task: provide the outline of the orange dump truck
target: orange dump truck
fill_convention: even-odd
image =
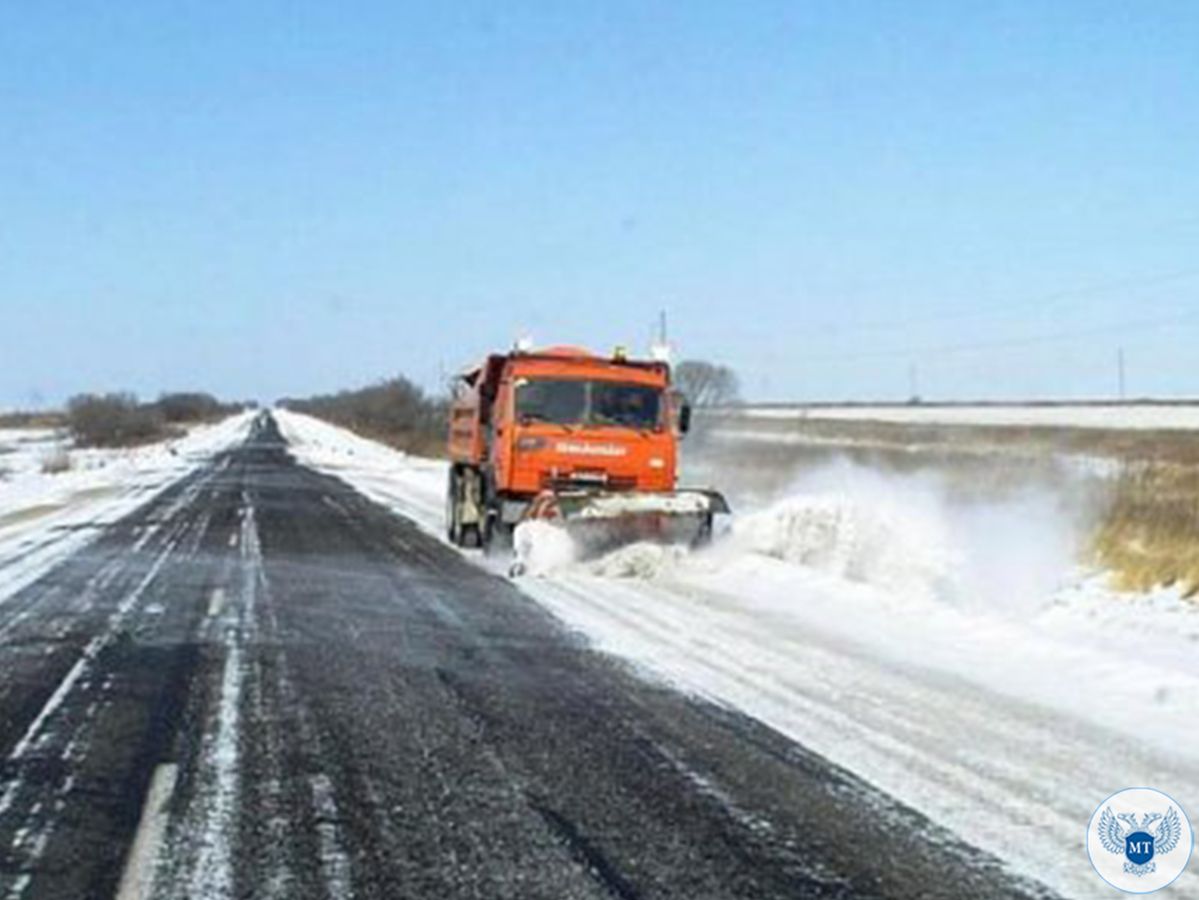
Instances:
[[[509,539],[514,526],[535,518],[560,523],[592,550],[638,539],[699,542],[710,536],[714,514],[729,512],[724,498],[716,491],[677,488],[678,442],[690,425],[690,407],[671,387],[669,364],[660,360],[629,360],[621,351],[605,358],[574,347],[495,353],[457,377],[450,413],[449,451],[451,462],[447,495],[446,527],[450,541],[461,546],[479,546]]]

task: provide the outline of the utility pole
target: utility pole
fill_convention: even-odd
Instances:
[[[1122,403],[1126,398],[1126,386],[1124,349],[1122,346],[1118,348],[1117,359],[1118,395]]]
[[[660,344],[665,346],[667,342],[667,314],[665,308],[659,312],[659,330],[658,339]]]

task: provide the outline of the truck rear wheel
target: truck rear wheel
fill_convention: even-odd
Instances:
[[[459,483],[458,471],[456,467],[451,467],[449,472],[446,495],[446,535],[449,542],[456,546],[460,546],[462,542],[462,529],[458,517],[460,488]]]
[[[467,548],[478,548],[484,545],[482,539],[479,525],[475,524],[461,526],[461,540],[460,545]]]
[[[467,481],[474,476],[471,471],[455,466],[450,469],[447,487],[446,504],[446,531],[449,542],[456,546],[470,548],[477,548],[483,545],[482,527],[478,522],[463,522],[463,509],[469,502],[468,493],[472,488],[472,484]]]

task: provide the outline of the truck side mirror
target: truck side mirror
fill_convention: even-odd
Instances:
[[[690,404],[684,401],[679,409],[678,420],[678,428],[680,435],[684,435],[688,433],[691,427],[692,409]]]

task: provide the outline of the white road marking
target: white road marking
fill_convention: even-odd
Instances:
[[[210,595],[207,613],[207,617],[211,619],[219,617],[224,607],[226,599],[226,593],[223,588],[219,587],[213,589]]]
[[[148,900],[153,893],[158,858],[168,820],[167,804],[174,790],[178,772],[177,764],[160,764],[155,770],[149,787],[136,834],[130,850],[115,900]]]
[[[345,900],[353,897],[352,881],[349,858],[341,842],[338,825],[340,813],[334,797],[332,783],[325,774],[317,774],[309,778],[317,820],[317,829],[319,841],[321,870],[330,896]]]

